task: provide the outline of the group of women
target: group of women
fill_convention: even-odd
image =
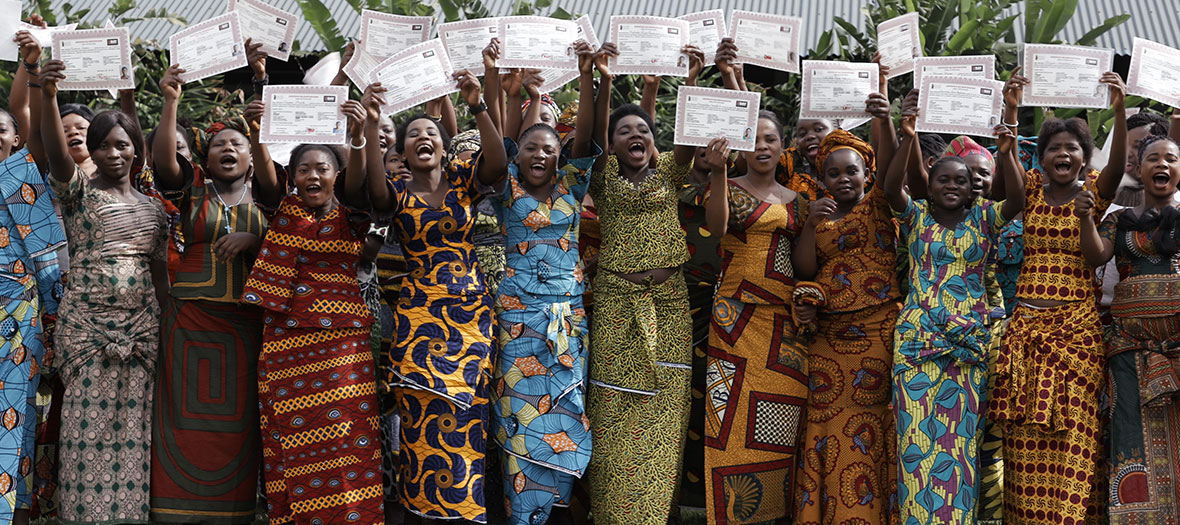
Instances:
[[[1090,168],[1094,144],[1085,121],[1048,118],[1034,142],[1015,135],[1024,79],[1015,71],[1005,86],[1005,110],[992,152],[961,136],[940,151],[915,131],[917,92],[903,100],[897,128],[885,93],[869,95],[870,143],[823,120],[799,120],[792,140],[774,113],[759,113],[754,150],[732,155],[725,139],[657,152],[653,117],[659,78],[647,78],[641,104],[611,108],[614,46],[578,44],[578,107],[563,110],[541,92],[538,71],[497,71],[498,41],[486,46],[484,83],[465,70],[454,76],[475,129],[459,133],[450,97],[434,101],[392,130],[380,83],[341,106],[348,120],[348,147],[300,144],[287,159],[272,159],[257,130],[265,107],[257,96],[238,117],[190,134],[177,125],[184,71],[175,65],[159,80],[164,102],[160,121],[145,143],[131,107],[97,114],[57,105],[57,84],[71,74],[59,60],[42,61],[36,38],[23,31],[9,114],[0,120],[0,256],[3,427],[0,432],[0,518],[23,522],[50,509],[69,523],[249,523],[262,508],[271,523],[473,522],[659,524],[676,518],[679,501],[700,498],[710,523],[967,523],[997,519],[1018,523],[1167,523],[1178,513],[1174,351],[1180,346],[1179,146],[1158,132],[1136,143],[1126,169],[1142,181],[1142,203],[1103,216],[1119,186],[1123,163]],[[383,261],[378,226],[404,266],[380,298],[362,291],[357,262]],[[1109,158],[1122,159],[1128,151],[1123,82],[1107,72],[1114,119]],[[1120,272],[1107,327],[1100,323],[1093,270],[1114,258]],[[714,55],[726,89],[747,89],[733,40],[724,40]],[[268,81],[262,45],[246,42],[257,94]],[[688,45],[690,86],[705,65],[703,52]],[[387,350],[373,340],[374,322],[390,335]]]

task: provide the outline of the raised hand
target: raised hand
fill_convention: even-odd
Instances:
[[[169,67],[159,82],[162,94],[165,100],[171,101],[178,100],[181,95],[184,82],[180,76],[186,71],[175,64]]]
[[[913,114],[903,114],[900,121],[900,133],[904,136],[916,137],[917,134],[916,129],[917,112]]]
[[[38,64],[42,55],[42,49],[39,42],[27,31],[22,30],[17,32],[13,40],[16,42],[19,48],[21,56],[25,64]]]
[[[482,51],[483,63],[486,71],[497,70],[496,61],[501,55],[500,42],[499,38],[492,38]]]
[[[342,103],[341,110],[348,120],[348,131],[351,139],[359,139],[363,136],[364,124],[366,120],[366,110],[361,101],[353,100],[349,100]]]
[[[58,83],[66,78],[65,71],[66,67],[62,61],[54,59],[46,63],[42,68],[39,82],[42,87],[42,92],[44,96],[51,97],[56,96],[58,89]]]
[[[580,74],[584,75],[593,73],[595,65],[595,51],[589,43],[584,40],[579,40],[574,43],[574,52],[578,60],[578,69]]]
[[[259,42],[255,43],[250,39],[246,39],[245,44],[248,64],[255,74],[255,79],[262,79],[266,77],[266,63],[267,55],[262,49],[263,43]]]
[[[1018,66],[1012,73],[1009,79],[1005,84],[1003,92],[1005,104],[1010,107],[1019,107],[1021,103],[1024,89],[1031,82],[1025,77],[1018,74],[1022,71],[1022,66]]]
[[[509,73],[501,77],[502,86],[504,90],[509,97],[520,96],[520,93],[523,88],[523,70],[516,68],[515,69],[511,69]]]
[[[542,71],[539,69],[528,69],[523,71],[522,84],[530,99],[535,100],[540,98],[541,94],[539,90],[540,86],[544,84],[545,79],[541,75]]]
[[[259,98],[250,102],[245,109],[242,116],[247,120],[253,132],[257,132],[260,128],[260,120],[265,110],[265,103]]]
[[[1001,124],[994,127],[995,138],[998,154],[1009,154],[1016,142],[1017,138],[1013,130],[1008,126]]]
[[[618,57],[619,53],[616,45],[610,42],[606,42],[600,47],[595,56],[595,67],[599,70],[600,74],[606,77],[614,77],[610,72],[609,63],[610,57]]]
[[[807,225],[815,227],[827,220],[830,215],[836,211],[837,206],[834,200],[828,197],[825,197],[812,202],[809,206]]]
[[[695,46],[690,44],[683,47],[680,51],[689,57],[689,62],[688,79],[696,79],[704,66],[705,56],[703,52]]]
[[[1126,86],[1121,77],[1117,73],[1111,72],[1105,72],[1098,82],[1108,85],[1110,90],[1110,99],[1111,107],[1116,107],[1125,104]]]
[[[887,97],[882,93],[870,93],[866,101],[866,110],[873,118],[890,118],[890,104]]]
[[[383,94],[388,90],[379,83],[373,83],[366,87],[360,102],[365,111],[365,117],[368,121],[376,123],[380,121],[381,117],[381,109],[386,103]]]
[[[728,37],[721,40],[716,51],[714,61],[715,64],[722,74],[728,74],[734,71],[735,62],[737,55],[737,48],[734,39]]]
[[[470,108],[481,104],[482,87],[478,79],[467,70],[463,69],[453,73],[453,77],[456,81],[461,93],[463,99]]]
[[[725,173],[728,167],[728,163],[730,152],[728,139],[724,137],[718,137],[711,140],[706,147],[704,163],[713,173]]]
[[[902,99],[901,110],[901,115],[910,115],[917,116],[919,112],[919,97],[920,91],[917,89],[913,89]]]

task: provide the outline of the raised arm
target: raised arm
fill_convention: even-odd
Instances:
[[[1018,74],[1022,68],[1018,66],[1011,74],[1009,80],[1005,83],[1003,95],[1005,104],[1003,111],[1001,124],[1010,128],[1013,133],[1017,133],[1018,125],[1018,109],[1022,100],[1023,90],[1029,83],[1029,79]],[[997,168],[1000,172],[993,175],[992,190],[992,198],[996,200],[1003,199],[1007,194],[1006,181],[1008,177],[1002,172],[1008,169],[1008,163],[1002,161],[997,164]],[[1024,168],[1017,163],[1017,175],[1023,182],[1024,176]],[[1015,155],[1015,146],[1013,146],[1013,155]]]
[[[1004,165],[1002,171],[1005,178],[1005,197],[1000,213],[1005,220],[1012,220],[1023,211],[1025,203],[1024,178],[1018,161],[1013,151],[1016,146],[1016,139],[1015,131],[1007,126],[1000,124],[995,127],[997,150],[997,154],[1000,163]]]
[[[330,85],[337,86],[342,86],[347,85],[349,81],[348,77],[344,71],[345,66],[350,62],[356,50],[356,42],[350,40],[344,49],[341,57],[340,66]]]
[[[244,116],[250,128],[249,137],[254,179],[263,205],[276,208],[286,194],[285,182],[280,179],[266,145],[260,142],[260,120],[265,110],[265,103],[259,98],[249,102],[244,112]],[[157,138],[162,134],[158,133]]]
[[[518,134],[536,124],[541,123],[541,114],[544,104],[542,100],[542,94],[539,89],[544,82],[544,78],[540,74],[540,70],[531,69],[523,71],[522,84],[530,100],[527,110],[523,115]]]
[[[870,139],[876,155],[879,169],[889,165],[897,147],[897,136],[890,113],[890,102],[888,96],[888,81],[889,67],[880,64],[880,53],[875,53],[873,59],[879,66],[879,92],[871,93],[866,101],[866,112],[872,115]]]
[[[18,141],[17,147],[32,138],[31,134],[30,90],[29,81],[35,83],[40,71],[39,64],[43,49],[33,36],[27,31],[18,31],[14,39],[19,47],[22,64],[18,64],[13,80],[9,100],[9,111],[17,125],[18,132],[22,140]]]
[[[706,202],[706,223],[711,234],[717,238],[723,237],[727,232],[729,216],[728,184],[727,178],[729,151],[728,140],[722,136],[711,140],[706,147],[705,161],[710,171],[710,187]]]
[[[1178,107],[1173,109],[1170,120],[1169,133],[1169,137],[1175,142],[1180,143],[1180,107]]]
[[[657,98],[660,85],[662,81],[662,77],[658,75],[642,75],[643,87],[641,91],[640,108],[647,112],[654,119],[656,115]]]
[[[71,180],[77,167],[69,153],[56,97],[58,89],[57,83],[66,78],[64,63],[59,60],[50,60],[42,69],[40,80],[42,96],[41,109],[42,137],[51,175],[60,182],[67,182]]]
[[[134,121],[138,123],[139,121],[136,102],[134,97],[135,91],[134,89],[121,89],[117,91],[120,107],[120,111],[129,117]]]
[[[704,66],[704,54],[700,49],[692,45],[685,45],[681,51],[689,57],[689,67],[688,76],[685,81],[685,85],[690,86],[695,86],[700,73]],[[692,146],[676,145],[673,151],[676,164],[682,166],[691,164],[696,154],[696,147]],[[655,114],[654,112],[651,114],[654,119]]]
[[[734,63],[737,53],[737,47],[733,39],[726,37],[720,42],[716,51],[714,62],[721,74],[724,86],[727,89],[744,91],[745,87],[744,83],[739,81]]]
[[[487,113],[486,106],[483,102],[481,85],[477,77],[466,70],[455,71],[454,76],[459,85],[462,97],[476,121],[480,136],[481,153],[476,175],[479,181],[485,185],[492,186],[505,175],[507,167],[507,155],[503,141],[495,124]]]
[[[610,139],[608,135],[609,117],[611,110],[610,100],[612,92],[613,76],[609,68],[609,57],[618,55],[617,47],[612,43],[606,41],[594,55],[595,68],[600,72],[600,80],[598,89],[596,93],[595,105],[594,140],[601,144],[604,149],[610,149]],[[594,171],[600,171],[605,168],[608,155],[602,155],[595,161]]]
[[[1097,190],[1100,197],[1105,200],[1112,200],[1116,193],[1125,169],[1123,159],[1126,159],[1126,139],[1127,135],[1125,101],[1126,87],[1118,73],[1108,72],[1103,74],[1100,82],[1109,86],[1110,92],[1111,107],[1114,111],[1114,125],[1111,135],[1106,139],[1110,141],[1109,157],[1112,161],[1107,162],[1096,183]]]
[[[364,133],[365,139],[366,178],[370,203],[374,211],[382,212],[391,210],[394,204],[393,197],[386,180],[386,173],[383,153],[379,147],[378,128],[381,117],[381,108],[385,103],[383,95],[387,90],[379,82],[367,87],[361,100],[361,104],[365,111]],[[390,144],[389,149],[397,148],[395,144]],[[402,137],[397,137],[400,142]]]
[[[593,77],[594,71],[594,50],[585,40],[578,40],[574,46],[575,53],[578,59],[579,75],[579,110],[576,117],[573,142],[571,148],[571,158],[583,158],[591,154],[593,149],[592,144],[596,112],[594,110],[594,93],[595,89]]]
[[[1074,200],[1075,215],[1079,216],[1081,231],[1080,242],[1083,255],[1087,263],[1092,267],[1096,267],[1106,264],[1110,259],[1113,253],[1113,247],[1111,243],[1102,239],[1092,214],[1096,199],[1091,191],[1084,189],[1077,194]]]
[[[521,110],[523,103],[521,92],[523,88],[523,70],[514,69],[502,78],[502,86],[505,92],[504,113],[504,126],[503,135],[514,140],[518,139],[522,130],[523,116]]]
[[[909,197],[904,188],[906,174],[910,168],[911,161],[914,156],[913,153],[918,147],[915,128],[916,116],[912,115],[903,115],[901,122],[901,143],[898,150],[909,154],[898,154],[894,156],[886,172],[884,183],[885,195],[892,209],[896,212],[902,212],[908,207]]]
[[[159,82],[163,98],[161,114],[157,129],[162,131],[155,134],[152,146],[152,153],[155,179],[160,187],[168,189],[178,189],[184,186],[182,169],[177,159],[175,133],[166,132],[176,129],[178,106],[182,91],[183,82],[180,77],[185,71],[177,65],[171,65]]]
[[[895,151],[894,155],[904,155],[911,156],[904,180],[904,185],[907,189],[908,195],[913,199],[924,199],[928,197],[928,176],[919,138],[915,134],[913,147],[906,149],[899,146]],[[919,90],[913,89],[904,98],[901,107],[902,118],[908,115],[917,118],[919,110],[918,104]],[[892,164],[892,159],[888,165],[878,158],[878,170],[885,169]]]
[[[368,204],[365,189],[365,183],[367,178],[366,161],[366,152],[367,140],[365,136],[366,113],[360,101],[348,100],[342,104],[342,111],[348,120],[349,146],[347,169],[345,171],[344,189],[347,202],[354,207],[361,207]]]
[[[499,70],[495,63],[500,55],[500,42],[498,38],[492,38],[483,51],[485,95],[489,115],[500,130],[502,136],[505,128],[504,113],[504,98],[500,80]]]

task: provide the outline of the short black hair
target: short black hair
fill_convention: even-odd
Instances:
[[[90,122],[86,137],[86,146],[90,152],[95,152],[114,128],[120,127],[127,133],[135,150],[135,157],[143,155],[145,151],[144,139],[138,122],[120,111],[108,110],[96,115]]]
[[[175,127],[176,132],[180,133],[184,140],[190,151],[194,148],[188,131],[178,123],[177,123]],[[153,143],[155,136],[160,127],[156,127],[149,132],[145,138],[145,143],[149,145]]]
[[[1167,135],[1156,135],[1150,134],[1138,142],[1138,148],[1137,163],[1141,165],[1147,148],[1154,143],[1164,141],[1169,142],[1180,147],[1180,144],[1179,144]]]
[[[538,123],[529,127],[522,132],[519,137],[519,142],[523,143],[526,137],[536,132],[542,132],[547,133],[555,139],[560,146],[561,142],[561,138],[559,133],[550,125],[542,123]]]
[[[962,157],[951,155],[944,156],[935,161],[928,172],[931,176],[938,171],[937,170],[946,164],[959,164],[964,168],[969,170],[969,169]]]
[[[300,144],[293,149],[289,160],[288,169],[293,171],[296,167],[304,154],[314,151],[319,151],[326,152],[334,164],[337,171],[341,170],[345,165],[345,160],[339,151],[335,148],[322,144]]]
[[[922,155],[925,157],[933,157],[938,158],[944,155],[947,145],[945,141],[940,135],[931,133],[922,133],[918,135],[918,139]]]
[[[758,112],[758,120],[769,120],[774,125],[781,141],[783,138],[783,126],[777,115],[771,111],[763,109]]]
[[[1038,135],[1037,146],[1038,157],[1043,161],[1045,160],[1045,152],[1053,136],[1063,132],[1071,134],[1079,143],[1083,151],[1084,163],[1089,164],[1095,145],[1086,121],[1076,117],[1071,119],[1050,118],[1045,120]]]
[[[1167,118],[1162,115],[1149,111],[1145,110],[1127,118],[1127,129],[1130,130],[1139,128],[1145,126],[1150,126],[1148,133],[1153,136],[1163,136],[1168,134],[1169,122]]]
[[[0,107],[0,114],[7,117],[10,121],[13,129],[13,134],[19,135],[19,125],[12,114],[8,111]]]
[[[443,148],[444,152],[449,150],[451,138],[438,119],[435,119],[422,113],[418,113],[411,116],[396,128],[396,149],[398,153],[404,155],[405,149],[406,132],[411,124],[418,120],[425,119],[434,123],[439,131],[443,144]]]
[[[59,116],[63,118],[68,115],[75,114],[89,122],[93,122],[96,116],[94,110],[85,105],[74,103],[66,103],[59,106]]]
[[[624,118],[630,116],[638,116],[644,121],[653,134],[655,133],[653,117],[639,106],[634,104],[625,104],[612,111],[609,117],[607,141],[612,140],[616,128],[619,122]]]

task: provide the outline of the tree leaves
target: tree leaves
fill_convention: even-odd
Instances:
[[[303,18],[311,25],[329,50],[340,50],[345,47],[346,41],[337,26],[335,21],[327,7],[319,0],[296,0],[303,14]]]

